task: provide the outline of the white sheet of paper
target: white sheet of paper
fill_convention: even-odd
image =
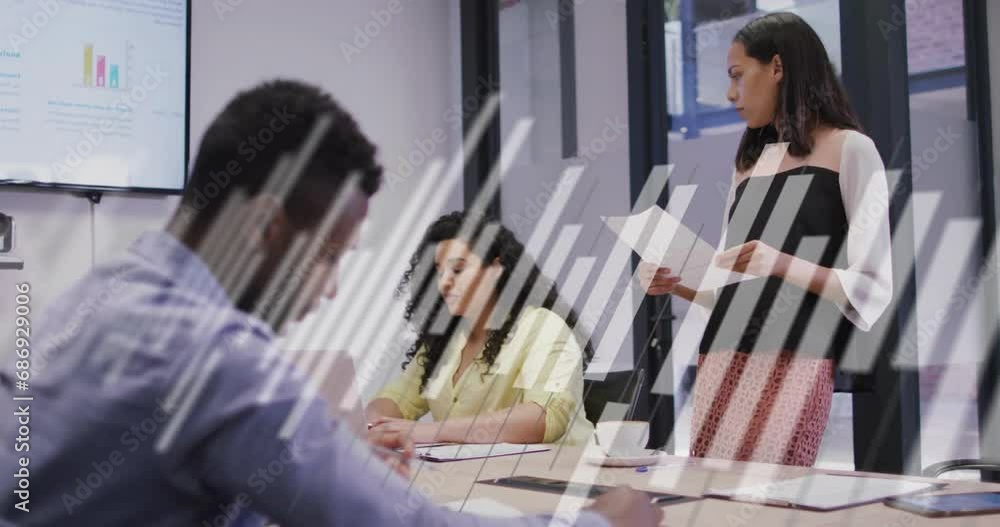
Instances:
[[[816,474],[807,476],[752,486],[728,489],[711,490],[706,494],[728,496],[742,501],[765,502],[769,501],[792,505],[804,506],[822,509],[833,509],[850,505],[882,500],[886,498],[934,488],[934,484],[893,479],[822,474]]]
[[[416,455],[422,457],[431,457],[441,460],[453,460],[472,459],[526,453],[546,451],[551,449],[551,445],[541,444],[523,444],[498,443],[494,444],[453,444],[437,446],[423,447],[419,446],[415,448]]]
[[[655,205],[642,212],[629,216],[604,217],[604,221],[613,232],[646,262],[671,269],[673,274],[680,276],[682,285],[697,290],[713,289],[756,277],[726,270],[715,265],[716,248],[701,238],[676,218]],[[644,244],[642,235],[648,224],[653,226],[648,240]]]
[[[445,503],[443,506],[449,509],[491,518],[510,518],[524,516],[523,512],[511,506],[489,498],[473,498],[466,501],[461,500]]]

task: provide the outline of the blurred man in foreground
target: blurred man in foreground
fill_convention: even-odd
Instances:
[[[165,231],[144,234],[123,257],[98,266],[33,321],[32,381],[30,465],[30,508],[16,496],[9,477],[0,482],[0,518],[21,525],[156,525],[160,526],[261,525],[268,519],[285,526],[365,525],[547,525],[545,518],[494,521],[440,509],[422,496],[410,494],[405,480],[386,474],[387,466],[372,458],[371,450],[329,414],[329,402],[304,389],[302,375],[272,375],[286,366],[274,345],[274,333],[334,291],[336,262],[352,243],[382,174],[374,149],[348,113],[319,88],[278,80],[237,95],[214,121],[202,140],[181,205]],[[601,498],[575,519],[578,525],[655,525],[660,514],[642,493],[621,488]],[[12,360],[0,365],[0,400],[11,401],[16,378]],[[6,450],[0,460],[0,473],[15,474],[21,465],[20,456]],[[383,447],[411,449],[404,437],[388,434],[370,439]],[[17,420],[3,419],[0,430],[4,443],[13,445]],[[406,474],[406,453],[394,463]]]

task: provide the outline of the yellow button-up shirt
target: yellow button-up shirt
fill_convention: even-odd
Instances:
[[[566,444],[584,444],[593,433],[593,425],[585,418],[582,400],[583,392],[582,350],[567,323],[552,311],[539,307],[528,306],[523,309],[519,318],[499,352],[493,366],[488,368],[479,358],[471,363],[454,384],[452,380],[460,362],[461,352],[467,341],[467,334],[461,331],[455,333],[422,392],[420,386],[424,368],[421,358],[427,350],[421,349],[400,376],[383,389],[376,397],[395,401],[405,419],[416,420],[429,411],[436,421],[451,417],[466,417],[507,408],[520,403],[534,402],[545,410],[545,431],[543,443],[559,442],[565,435]]]

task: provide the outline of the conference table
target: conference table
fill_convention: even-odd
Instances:
[[[584,451],[584,447],[565,447],[537,453],[439,463],[416,460],[412,466],[412,487],[440,504],[487,498],[529,514],[570,510],[590,501],[582,498],[476,483],[483,480],[518,475],[543,477],[611,486],[627,484],[633,488],[699,497],[710,489],[746,486],[816,473],[898,478],[893,476],[754,463],[670,456],[665,456],[658,467],[641,473],[632,467],[603,467],[590,462],[594,450]],[[876,503],[856,506],[828,512],[817,512],[710,498],[663,506],[665,526],[729,525],[860,526],[908,527],[915,526],[1000,526],[1000,514],[949,518],[928,518]],[[942,480],[905,476],[908,481],[947,482],[948,486],[934,493],[1000,492],[1000,485],[974,481]]]

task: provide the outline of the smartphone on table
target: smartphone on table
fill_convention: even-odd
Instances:
[[[995,514],[1000,514],[1000,492],[981,492],[974,493],[905,496],[890,498],[883,502],[888,506],[903,510],[927,517],[946,517]]]

